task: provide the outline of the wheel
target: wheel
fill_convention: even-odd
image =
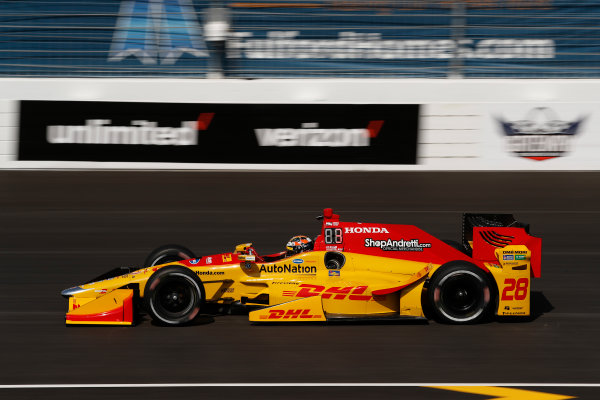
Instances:
[[[165,245],[167,246],[162,246],[156,249],[149,254],[144,263],[145,268],[172,262],[196,258],[193,252],[186,248],[182,246],[176,245]]]
[[[489,315],[492,293],[490,282],[484,271],[471,264],[460,262],[456,262],[440,268],[433,276],[429,283],[427,293],[428,305],[433,312],[436,319],[440,322],[458,324],[474,323],[482,320]]]
[[[202,283],[199,279],[192,271],[187,268],[178,266],[168,266],[160,269],[153,274],[146,283],[144,295],[147,310],[154,321],[164,325],[180,325],[188,323],[194,319],[198,314],[204,299],[204,289]]]

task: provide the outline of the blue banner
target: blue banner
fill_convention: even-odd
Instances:
[[[210,2],[201,0],[109,0],[101,2],[45,1],[0,1],[0,76],[102,76],[135,77],[143,76],[194,77],[216,76],[249,78],[278,77],[418,77],[433,78],[458,77],[528,77],[597,78],[600,74],[600,30],[596,27],[600,16],[600,3],[590,0],[576,2],[541,0],[489,0],[412,2],[389,0],[370,2],[331,0],[292,1],[284,0]],[[211,12],[217,5],[228,17],[220,21],[212,19]],[[223,39],[213,32],[225,29]]]

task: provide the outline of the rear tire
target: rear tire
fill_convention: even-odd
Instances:
[[[164,325],[173,326],[186,324],[194,320],[199,313],[201,307],[205,297],[203,285],[199,278],[188,268],[177,266],[170,266],[159,269],[147,281],[144,292],[144,298],[147,311],[153,320],[158,323]]]
[[[146,268],[164,264],[172,262],[185,260],[189,259],[196,258],[193,252],[187,248],[182,246],[176,245],[165,245],[167,246],[162,246],[156,249],[149,254],[144,263],[144,265]]]
[[[488,278],[484,271],[474,265],[463,262],[456,262],[440,268],[433,276],[429,283],[427,294],[428,305],[433,313],[436,320],[443,323],[456,324],[470,324],[482,321],[489,316],[492,299],[492,287]]]

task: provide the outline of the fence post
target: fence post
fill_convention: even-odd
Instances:
[[[460,48],[460,45],[465,38],[466,20],[466,8],[464,3],[460,2],[455,2],[452,4],[451,17],[451,38],[455,44],[454,53],[449,63],[448,78],[463,78],[464,74],[463,67],[464,67],[463,58]]]
[[[212,7],[207,9],[205,14],[204,31],[205,40],[209,51],[209,65],[207,78],[223,78],[225,75],[225,52],[226,42],[228,38],[231,22],[228,8],[222,7]]]

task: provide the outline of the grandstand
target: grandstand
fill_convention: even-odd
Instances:
[[[441,0],[419,1],[387,0],[370,1],[316,0],[236,0],[218,1],[196,0],[126,0],[76,1],[25,0],[0,2],[0,77],[166,77],[285,78],[304,77],[327,78],[348,77],[403,78],[597,78],[600,74],[600,3],[589,0],[571,2],[563,0]]]

